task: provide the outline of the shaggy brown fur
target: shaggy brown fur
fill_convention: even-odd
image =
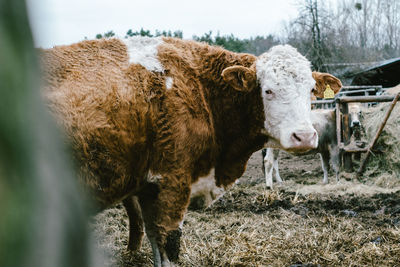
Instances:
[[[255,60],[254,55],[230,53],[223,49],[196,42],[165,38],[163,44],[159,46],[158,56],[165,69],[165,73],[154,73],[137,64],[128,64],[127,47],[118,39],[87,41],[42,51],[41,58],[45,80],[45,96],[52,111],[65,129],[70,139],[76,160],[81,170],[80,181],[102,209],[123,200],[131,220],[131,238],[129,248],[134,249],[139,248],[143,229],[140,213],[141,209],[148,237],[156,239],[161,251],[165,246],[168,233],[178,228],[188,204],[191,185],[200,176],[206,175],[214,166],[218,185],[229,185],[242,175],[250,155],[261,148],[268,139],[263,132],[264,113],[260,89],[256,83],[249,84],[246,93],[235,90],[220,76],[225,68],[235,65],[251,67]],[[164,79],[168,76],[173,77],[173,87],[167,90]]]

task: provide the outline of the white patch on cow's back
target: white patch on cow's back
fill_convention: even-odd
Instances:
[[[165,78],[165,81],[166,89],[171,89],[173,85],[173,78],[168,76]]]
[[[129,63],[134,64],[139,64],[146,68],[146,69],[150,71],[161,72],[165,71],[161,63],[158,58],[158,46],[163,43],[163,40],[159,37],[154,38],[138,36],[136,36],[126,39],[121,40],[126,44],[128,52],[129,59]]]

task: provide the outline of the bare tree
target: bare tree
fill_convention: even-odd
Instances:
[[[396,0],[337,0],[333,6],[329,6],[329,1],[307,0],[298,0],[299,14],[297,18],[286,25],[284,35],[284,42],[288,42],[296,47],[311,60],[314,68],[318,70],[325,70],[326,63],[353,62],[373,62],[393,57],[400,57],[400,1]]]
[[[396,51],[400,49],[400,2],[397,0],[383,0],[383,12],[385,20],[387,31],[386,33],[387,43],[388,48]]]
[[[287,42],[293,45],[309,58],[315,70],[321,70],[330,52],[326,49],[325,40],[327,36],[324,33],[324,21],[329,21],[329,13],[326,12],[322,2],[317,0],[304,0],[298,2],[299,10],[299,17],[289,24],[286,28]]]

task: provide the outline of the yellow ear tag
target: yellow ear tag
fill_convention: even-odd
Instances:
[[[326,87],[325,91],[324,92],[324,99],[333,99],[335,95],[333,90],[331,89],[329,83]]]

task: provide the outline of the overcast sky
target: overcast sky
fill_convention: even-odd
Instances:
[[[198,1],[180,0],[47,0],[27,0],[36,46],[43,47],[51,47],[55,45],[68,44],[82,40],[85,36],[92,40],[97,33],[102,33],[112,30],[119,36],[124,37],[128,29],[138,30],[142,28],[152,30],[182,30],[185,38],[191,38],[193,34],[199,36],[211,30],[215,33],[220,32],[221,35],[230,34],[243,38],[272,34],[277,32],[281,29],[283,21],[293,18],[297,15],[295,0],[202,0]]]

